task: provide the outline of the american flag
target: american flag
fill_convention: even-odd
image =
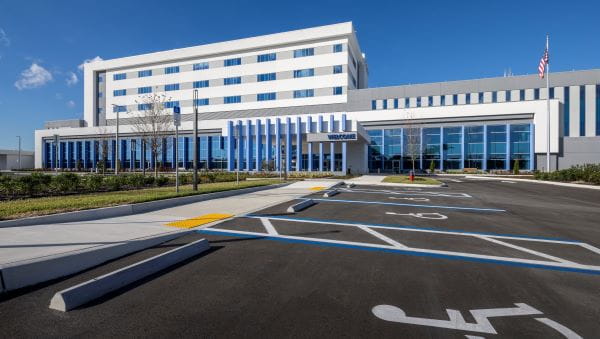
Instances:
[[[546,48],[544,53],[540,61],[538,68],[539,73],[539,77],[543,79],[546,67],[546,66],[549,62],[548,49]]]

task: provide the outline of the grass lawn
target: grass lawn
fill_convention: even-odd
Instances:
[[[73,211],[151,201],[200,194],[231,190],[239,188],[245,188],[269,185],[282,182],[279,180],[266,179],[264,180],[240,181],[239,186],[234,182],[230,182],[203,184],[199,185],[199,192],[194,192],[191,185],[180,186],[180,192],[177,194],[174,187],[165,187],[123,191],[97,193],[63,196],[35,198],[0,202],[0,220],[4,220]]]
[[[383,182],[390,183],[414,184],[420,184],[437,185],[441,184],[441,182],[437,180],[431,178],[425,177],[421,177],[415,176],[414,180],[415,181],[411,182],[409,176],[403,175],[395,175],[391,176],[388,176],[383,179]]]

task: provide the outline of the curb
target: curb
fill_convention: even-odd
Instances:
[[[165,269],[182,261],[206,251],[210,248],[209,242],[205,239],[201,239],[147,259],[98,277],[58,292],[53,297],[48,308],[65,312],[87,303],[134,282]]]
[[[76,273],[103,263],[113,259],[157,245],[174,239],[192,232],[179,230],[148,237],[132,239],[115,244],[96,246],[49,256],[19,261],[0,266],[0,280],[2,283],[0,287],[0,293],[40,283]]]
[[[215,199],[281,187],[289,185],[289,183],[262,186],[239,189],[234,189],[225,191],[165,199],[141,203],[131,204],[70,212],[18,219],[12,220],[0,221],[0,228],[6,227],[27,226],[45,224],[62,223],[103,219],[123,216],[148,212],[202,201]]]
[[[591,189],[600,190],[600,186],[589,185],[583,184],[576,184],[570,183],[558,182],[539,180],[528,179],[510,178],[504,178],[488,176],[465,176],[465,178],[474,179],[486,179],[497,180],[510,181],[523,182],[543,184],[559,186],[577,188]]]
[[[294,213],[300,211],[309,207],[315,204],[315,203],[312,199],[308,199],[292,205],[288,207],[287,212],[290,213]]]

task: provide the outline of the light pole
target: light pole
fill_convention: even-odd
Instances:
[[[119,159],[119,116],[120,108],[117,104],[113,104],[111,105],[115,108],[116,114],[116,127],[115,140],[116,146],[115,144],[116,149],[115,154],[115,165],[114,163],[115,169],[115,175],[118,175]]]
[[[18,140],[18,156],[19,170],[23,169],[22,168],[21,161],[21,136],[17,136]]]
[[[193,169],[193,190],[196,191],[198,190],[198,149],[199,151],[198,139],[198,90],[194,89],[193,95],[194,115],[195,114],[193,127],[194,131],[193,136],[194,136],[194,140]]]
[[[180,107],[175,105],[174,110],[173,119],[176,131],[175,146],[174,153],[175,151],[175,163],[176,185],[176,193],[179,193],[179,177],[178,173],[179,165],[178,161],[179,159],[178,152],[178,148],[179,136],[178,132],[180,124]]]
[[[239,125],[235,127],[236,143],[236,185],[240,186],[239,185],[239,164],[241,164],[241,162],[239,159],[240,155],[241,157],[240,146],[240,140]]]

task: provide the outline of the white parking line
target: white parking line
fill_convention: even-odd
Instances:
[[[266,230],[269,235],[277,235],[278,233],[268,218],[263,218],[259,218],[262,223]]]
[[[358,226],[360,229],[392,245],[398,248],[406,248],[408,247],[388,237],[365,226]]]
[[[448,179],[451,181],[459,183],[464,182],[462,180],[454,179]]]
[[[559,262],[566,263],[574,264],[576,263],[563,259],[550,255],[544,253],[529,249],[519,246],[502,241],[485,236],[478,236],[478,238],[511,248],[524,252],[538,256],[542,257]]]
[[[412,191],[408,190],[404,191],[380,190],[353,189],[340,188],[338,190],[341,192],[357,193],[374,194],[398,195],[419,196],[443,197],[462,198],[472,198],[472,196],[466,193],[458,192],[444,192],[422,191]]]
[[[504,183],[514,184],[517,182],[511,181],[502,180],[501,182]]]
[[[388,197],[389,199],[400,200],[405,200],[423,202],[429,202],[430,200],[429,198],[409,197]]]

